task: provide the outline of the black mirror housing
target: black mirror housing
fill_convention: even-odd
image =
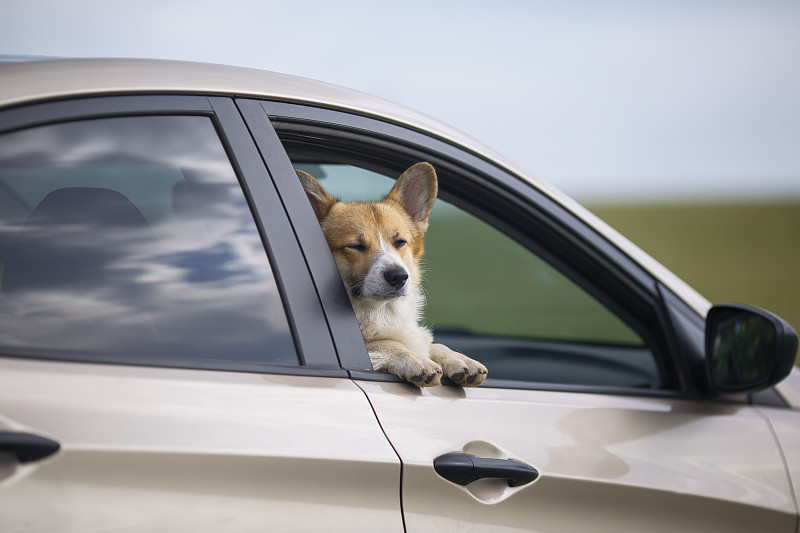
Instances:
[[[756,392],[777,384],[789,374],[795,362],[798,346],[798,338],[794,329],[781,318],[767,311],[755,307],[733,304],[713,306],[706,317],[706,365],[710,391],[713,395]]]

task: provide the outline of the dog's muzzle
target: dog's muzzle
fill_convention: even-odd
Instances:
[[[383,300],[406,296],[410,291],[411,282],[410,277],[410,272],[400,260],[396,253],[391,254],[381,254],[373,264],[364,278],[361,287],[361,296]]]

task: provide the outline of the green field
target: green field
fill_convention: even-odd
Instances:
[[[800,329],[800,201],[782,203],[738,204],[629,205],[602,205],[588,206],[591,210],[695,288],[714,303],[733,302],[750,304],[770,310],[786,320],[796,329]]]

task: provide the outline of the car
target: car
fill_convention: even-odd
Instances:
[[[797,531],[800,488],[800,373],[794,366],[798,338],[789,324],[767,311],[739,304],[714,305],[570,198],[466,136],[421,114],[355,91],[306,79],[243,68],[172,61],[125,59],[5,60],[0,73],[0,531],[549,531]],[[347,293],[294,169],[307,171],[343,200],[376,200],[386,193],[402,170],[422,160],[435,166],[440,189],[426,238],[426,321],[439,341],[484,363],[490,374],[481,387],[463,388],[450,383],[422,389],[372,369]],[[475,113],[492,113],[489,103],[476,102]]]

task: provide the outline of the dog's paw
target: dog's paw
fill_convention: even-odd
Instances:
[[[393,374],[419,387],[430,387],[440,385],[443,371],[440,365],[430,359],[419,356],[393,346],[382,345],[383,351],[373,350],[369,352],[370,359],[375,370]]]
[[[441,385],[441,378],[443,374],[443,369],[436,363],[428,359],[414,358],[417,364],[409,365],[408,374],[399,376],[416,385],[422,387],[429,387]]]
[[[486,367],[476,361],[472,360],[471,362],[461,365],[456,365],[456,368],[446,373],[447,377],[457,384],[464,387],[479,386],[484,382],[488,374]]]
[[[487,368],[479,362],[464,355],[454,351],[441,344],[433,344],[431,350],[431,358],[437,362],[442,368],[445,376],[458,385],[465,387],[479,386],[484,382],[488,374]]]

